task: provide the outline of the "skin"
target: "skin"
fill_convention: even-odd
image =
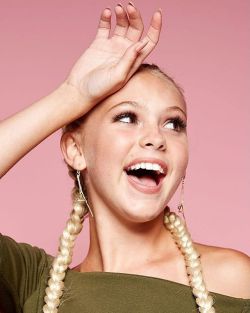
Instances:
[[[0,177],[4,176],[19,160],[46,138],[59,129],[91,111],[81,131],[63,135],[61,143],[62,149],[66,162],[75,169],[80,169],[84,175],[88,186],[89,200],[95,214],[95,219],[90,218],[90,249],[86,258],[75,270],[82,271],[118,271],[145,275],[167,279],[188,285],[185,266],[183,258],[168,232],[162,224],[164,206],[168,203],[178,186],[187,166],[187,134],[176,134],[170,129],[162,129],[161,112],[164,106],[168,106],[174,102],[180,106],[184,105],[176,93],[167,82],[158,80],[154,77],[145,76],[132,77],[140,65],[158,43],[162,22],[161,10],[154,12],[145,36],[143,36],[144,27],[139,10],[129,3],[125,8],[115,6],[115,28],[111,33],[111,9],[105,9],[101,14],[96,36],[93,42],[77,61],[66,80],[50,94],[0,123],[0,138],[1,142],[0,159]],[[200,253],[204,277],[209,290],[235,297],[250,298],[250,265],[249,256],[237,250],[202,245],[195,242],[195,246]],[[142,152],[148,155],[154,154],[166,161],[169,167],[168,176],[159,195],[142,196],[127,186],[122,170],[124,165],[136,156],[141,156]],[[125,96],[130,96],[130,101],[134,97],[145,106],[144,111],[138,108],[139,124],[124,125],[118,123],[110,123],[108,108]]]
[[[187,167],[188,161],[188,145],[186,129],[176,132],[177,126],[169,120],[178,114],[186,123],[186,110],[184,101],[178,90],[168,80],[146,72],[137,74],[120,90],[103,101],[89,113],[78,133],[66,135],[66,157],[72,156],[84,174],[88,195],[88,201],[94,212],[94,218],[90,218],[90,231],[91,237],[89,254],[80,269],[84,269],[85,264],[96,264],[91,266],[91,270],[131,272],[137,269],[149,267],[154,263],[166,257],[166,242],[169,242],[169,256],[176,251],[176,246],[172,243],[171,236],[163,224],[163,217],[164,209],[179,185]],[[123,170],[126,165],[136,158],[144,157],[159,158],[168,164],[168,172],[160,192],[155,194],[146,194],[136,190],[127,182],[127,175]],[[128,118],[113,122],[113,117],[130,109],[138,115],[138,123],[134,123]],[[117,104],[128,100],[138,102],[138,108],[128,104],[116,106]],[[170,106],[177,106],[181,110],[167,111]],[[124,251],[126,251],[126,259],[124,259]],[[140,249],[140,254],[135,253]]]

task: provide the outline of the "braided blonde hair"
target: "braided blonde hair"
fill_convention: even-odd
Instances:
[[[74,187],[72,192],[73,208],[71,212],[65,228],[60,238],[60,246],[59,244],[58,255],[54,259],[49,273],[50,277],[48,281],[48,286],[45,291],[46,294],[44,298],[45,304],[43,307],[43,313],[54,313],[59,312],[57,308],[60,303],[60,299],[63,293],[65,273],[68,267],[72,263],[73,248],[75,244],[75,240],[77,236],[82,230],[84,218],[87,212],[87,208],[77,189]]]
[[[167,212],[164,216],[164,222],[165,226],[171,233],[178,247],[181,251],[184,256],[187,271],[190,285],[193,293],[196,298],[196,302],[199,307],[199,312],[206,313],[214,313],[215,309],[212,306],[214,302],[212,297],[206,288],[202,274],[202,269],[200,259],[200,255],[194,246],[191,238],[190,234],[187,229],[186,224],[180,217],[173,212]]]
[[[79,192],[76,176],[76,171],[65,162],[69,170],[69,174],[74,180],[74,186],[71,195],[73,205],[73,209],[60,238],[60,243],[57,256],[54,259],[49,274],[44,300],[43,313],[57,313],[64,287],[64,280],[67,269],[72,262],[73,249],[77,235],[81,232],[85,216],[88,212],[88,208],[82,198]],[[198,306],[199,312],[204,313],[215,313],[213,306],[214,300],[206,288],[202,274],[202,270],[201,266],[200,257],[193,244],[192,240],[185,223],[176,213],[167,211],[164,216],[164,222],[166,229],[170,231],[177,245],[184,257],[190,284]],[[181,88],[176,84],[174,80],[162,71],[157,65],[144,63],[139,68],[136,73],[144,71],[148,71],[165,78],[175,86],[182,96],[184,101],[184,96]],[[62,128],[63,133],[73,131],[82,125],[84,118],[83,116]],[[85,187],[84,183],[81,176],[81,184]]]

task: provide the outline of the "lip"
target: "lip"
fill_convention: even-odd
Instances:
[[[127,177],[129,184],[133,186],[133,188],[134,188],[139,191],[146,194],[152,194],[159,193],[161,189],[164,179],[167,173],[168,168],[166,163],[163,161],[159,159],[155,158],[136,158],[127,165],[124,167],[124,171]],[[126,170],[127,169],[131,166],[138,163],[152,163],[159,164],[163,169],[164,173],[164,177],[159,181],[158,185],[154,186],[146,186],[132,179],[131,176],[127,175]]]

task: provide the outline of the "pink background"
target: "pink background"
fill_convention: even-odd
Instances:
[[[164,17],[161,39],[157,48],[146,61],[158,64],[177,80],[184,89],[188,105],[188,131],[190,148],[190,158],[185,185],[185,215],[193,240],[205,244],[231,248],[250,254],[249,238],[250,234],[249,188],[250,184],[249,109],[250,42],[249,38],[250,20],[250,2],[246,0],[212,0],[208,1],[192,0],[161,0],[147,1],[139,0],[135,2],[140,9],[147,29],[153,10],[162,7]],[[0,31],[1,35],[0,64],[1,101],[0,120],[20,110],[49,93],[61,83],[76,60],[90,43],[95,34],[97,23],[101,10],[106,6],[114,7],[115,1],[70,1],[58,0],[50,1],[32,0],[20,1],[0,0]],[[59,238],[71,209],[70,194],[72,183],[62,159],[59,143],[60,131],[57,131],[27,155],[1,179],[0,196],[1,201],[0,222],[0,231],[18,240],[44,248],[48,253],[55,254]],[[88,224],[85,220],[85,227],[77,242],[73,264],[78,264],[85,254],[88,246]],[[180,188],[170,203],[172,210],[176,211]]]

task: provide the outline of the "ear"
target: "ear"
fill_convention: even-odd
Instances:
[[[81,143],[79,134],[76,133],[78,132],[67,132],[62,135],[60,142],[60,145],[63,156],[68,165],[77,170],[82,170],[86,168],[86,164],[81,145],[80,143]]]

